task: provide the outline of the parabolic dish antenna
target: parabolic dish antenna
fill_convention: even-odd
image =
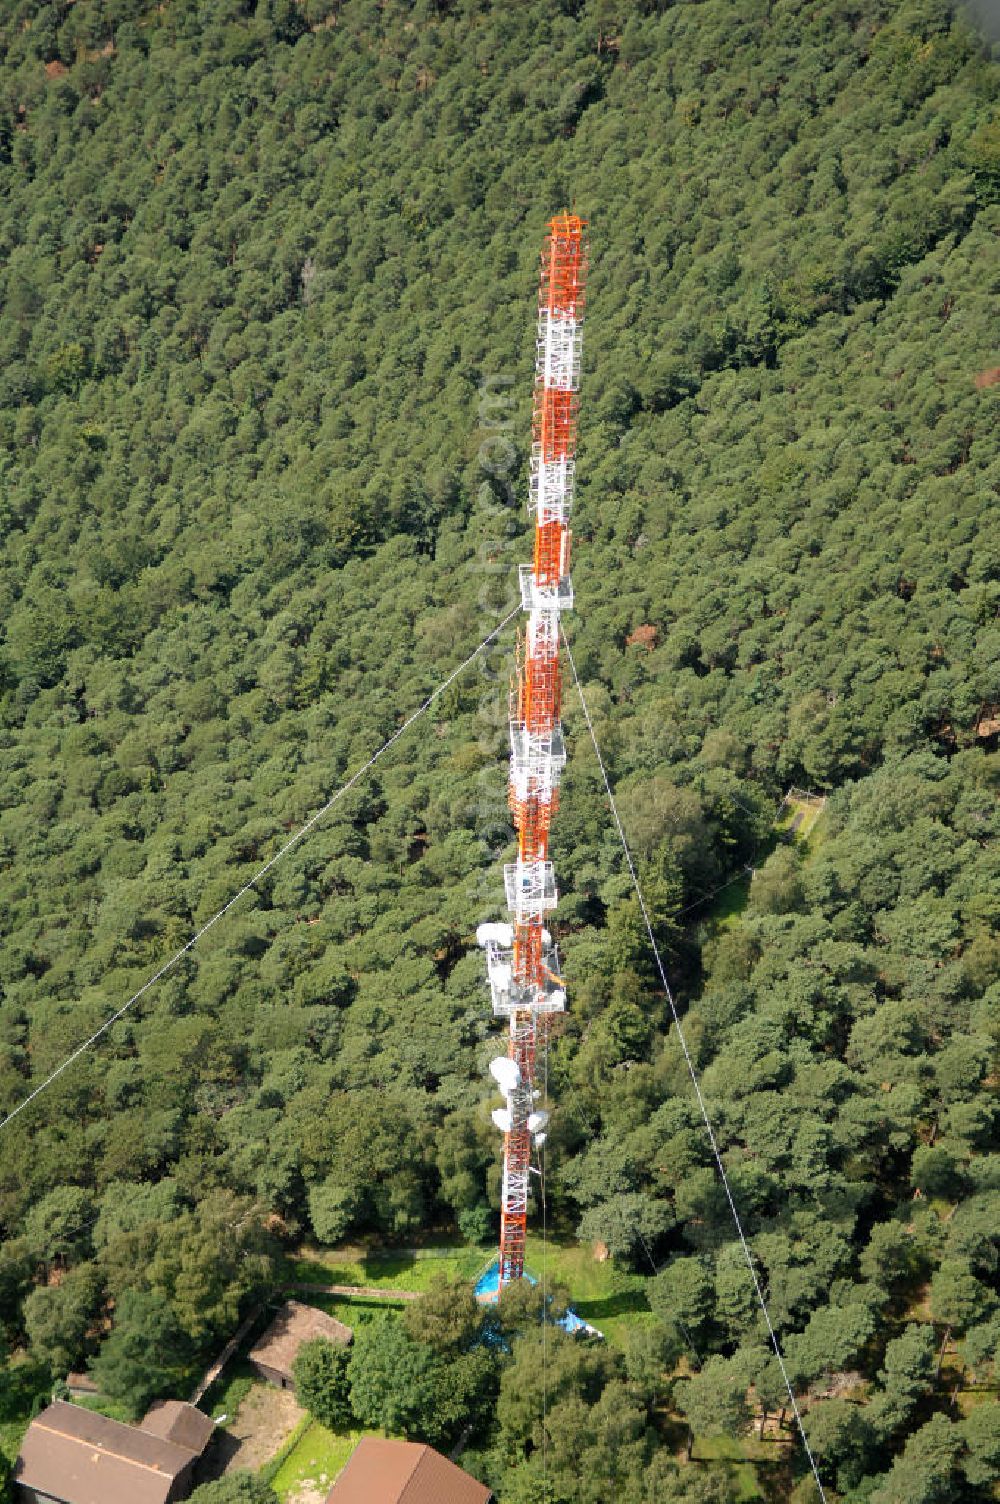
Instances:
[[[489,1069],[491,1074],[497,1082],[502,1092],[507,1095],[514,1091],[520,1083],[521,1074],[517,1061],[505,1056],[495,1058],[491,1061]]]

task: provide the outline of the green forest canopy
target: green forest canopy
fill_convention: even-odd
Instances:
[[[780,1334],[800,1393],[855,1372],[863,1407],[813,1398],[808,1414],[824,1469],[846,1499],[988,1498],[990,1438],[954,1407],[919,1344],[930,1330],[967,1388],[997,1381],[995,1053],[1000,980],[995,739],[980,734],[1000,696],[997,398],[998,71],[981,39],[940,0],[543,5],[21,0],[0,21],[0,526],[0,911],[0,1103],[8,1111],[219,907],[509,609],[527,537],[524,507],[537,251],[546,217],[571,201],[590,218],[594,254],[586,338],[571,636]],[[489,1237],[499,1173],[485,1065],[496,1045],[473,928],[501,911],[508,636],[375,773],[92,1052],[5,1130],[0,1176],[0,1308],[7,1339],[59,1373],[92,1355],[109,1300],[125,1315],[104,1364],[128,1364],[128,1322],[161,1333],[162,1388],[213,1343],[274,1266],[263,1223],[285,1236],[409,1238],[446,1223]],[[676,1401],[690,1417],[755,1383],[758,1406],[775,1411],[761,1330],[572,697],[566,695],[571,751],[555,845],[570,1012],[552,1051],[551,1192],[555,1222],[658,1274],[649,1299],[664,1330],[682,1322],[713,1367]],[[790,782],[829,792],[821,842],[764,857],[773,809]],[[741,923],[706,931],[699,900],[754,861],[762,864]],[[610,1459],[623,1375],[610,1366],[579,1381]],[[504,1430],[503,1499],[538,1498],[529,1433]],[[656,1446],[654,1384],[630,1455],[640,1493]]]

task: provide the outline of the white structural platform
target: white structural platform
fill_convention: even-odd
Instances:
[[[532,564],[519,565],[519,581],[523,609],[528,612],[545,611],[559,611],[572,608],[574,596],[571,580],[569,574],[564,574],[556,585],[540,585],[535,580]]]
[[[561,771],[566,762],[566,749],[561,727],[557,724],[548,732],[537,733],[528,731],[523,722],[511,721],[510,726],[511,758],[510,771],[510,784],[516,799],[523,800],[535,795],[542,803],[549,803],[559,784]]]
[[[541,457],[541,446],[534,446],[530,462],[528,510],[530,516],[538,513],[540,522],[567,520],[572,509],[575,490],[575,461],[571,458],[562,458],[551,461],[543,461]]]
[[[537,861],[525,863],[520,861],[504,865],[505,889],[508,909],[521,920],[539,916],[555,907],[558,897],[555,882],[553,862],[549,861]]]

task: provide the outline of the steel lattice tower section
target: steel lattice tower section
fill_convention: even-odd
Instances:
[[[574,604],[569,569],[581,340],[588,252],[585,220],[565,213],[551,220],[542,252],[529,502],[535,520],[534,563],[519,567],[520,589],[528,626],[518,649],[516,678],[511,697],[509,802],[518,836],[517,860],[503,869],[511,924],[481,925],[476,938],[484,945],[494,1013],[509,1020],[508,1056],[493,1060],[490,1070],[507,1100],[492,1118],[505,1135],[498,1292],[523,1274],[532,1141],[542,1143],[547,1114],[535,1109],[536,1044],[551,1015],[565,1009],[565,992],[559,977],[558,954],[543,920],[558,900],[548,843],[566,754],[561,725],[560,613]]]

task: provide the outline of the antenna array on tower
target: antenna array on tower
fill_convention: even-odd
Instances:
[[[493,1121],[505,1133],[498,1290],[523,1275],[531,1146],[542,1141],[547,1114],[535,1108],[536,1044],[550,1017],[566,1006],[557,952],[542,918],[558,901],[548,841],[566,755],[561,726],[560,613],[574,604],[569,569],[581,340],[587,260],[586,224],[575,215],[563,214],[550,221],[542,255],[529,503],[536,525],[533,563],[519,568],[521,599],[529,621],[518,652],[516,686],[511,698],[509,802],[518,836],[517,860],[504,868],[506,895],[512,923],[481,926],[476,936],[485,949],[494,1014],[508,1019],[508,1055],[492,1062],[491,1071],[507,1103],[493,1113]]]

